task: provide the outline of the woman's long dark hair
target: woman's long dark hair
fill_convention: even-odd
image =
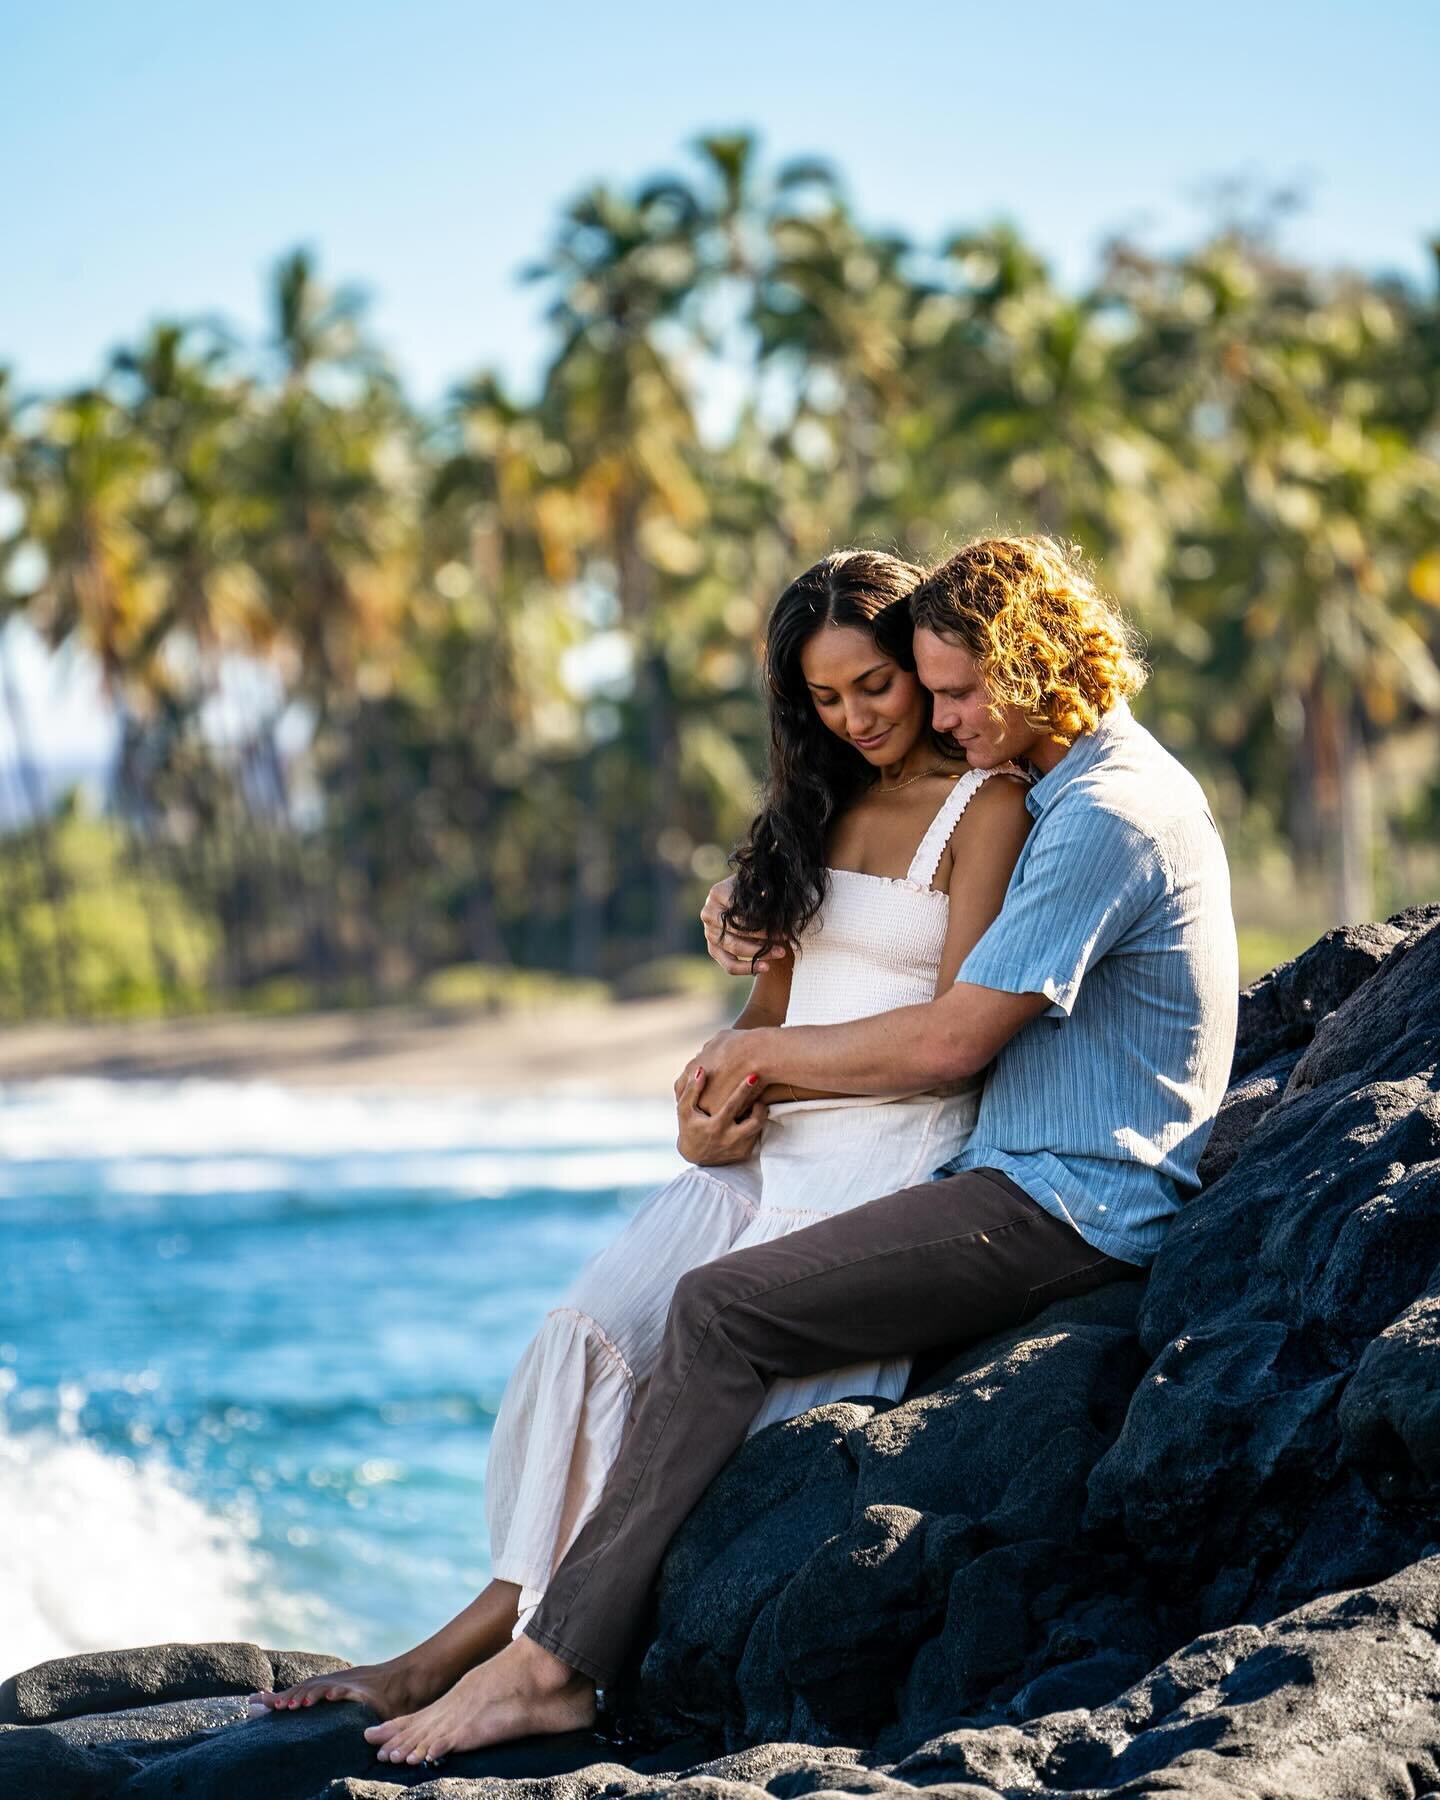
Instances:
[[[737,875],[724,924],[764,938],[769,946],[794,945],[821,906],[826,892],[825,854],[832,821],[875,779],[871,765],[821,721],[801,668],[801,652],[814,633],[830,625],[858,628],[872,635],[880,651],[910,673],[915,669],[909,595],[925,577],[921,569],[883,552],[856,550],[829,555],[796,579],[778,599],[770,617],[762,659],[770,738],[766,785],[760,811],[731,859]],[[931,732],[938,754],[955,758],[956,748]]]

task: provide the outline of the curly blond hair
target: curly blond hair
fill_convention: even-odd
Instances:
[[[915,626],[959,642],[980,666],[994,702],[1019,707],[1034,726],[1047,726],[1055,739],[1068,745],[1080,734],[1094,729],[1102,715],[1142,687],[1148,675],[1136,636],[1113,601],[1098,587],[1079,548],[1044,536],[977,538],[935,569],[910,597]]]

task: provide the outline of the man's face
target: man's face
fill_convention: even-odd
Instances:
[[[994,706],[976,660],[956,642],[920,627],[914,634],[914,654],[919,678],[933,696],[933,723],[936,730],[948,735],[963,749],[972,768],[985,769],[1033,755],[1051,742],[1049,730],[1032,726],[1021,709],[1008,705]]]

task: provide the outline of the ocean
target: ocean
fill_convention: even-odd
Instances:
[[[170,1640],[243,1639],[372,1661],[427,1636],[487,1579],[484,1484],[490,1432],[510,1368],[547,1308],[649,1190],[678,1168],[671,1103],[402,1091],[304,1092],[261,1083],[61,1081],[0,1086],[0,1678],[49,1656]]]

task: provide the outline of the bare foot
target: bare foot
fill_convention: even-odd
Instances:
[[[449,1753],[534,1735],[567,1732],[591,1726],[596,1718],[595,1685],[523,1635],[484,1663],[464,1674],[446,1694],[424,1709],[365,1729],[365,1739],[378,1747],[377,1760],[395,1763],[435,1762]]]
[[[455,1678],[456,1670],[418,1657],[413,1653],[376,1665],[361,1666],[312,1677],[282,1691],[265,1690],[248,1697],[252,1701],[272,1710],[293,1710],[324,1701],[355,1700],[372,1707],[385,1721],[427,1705],[445,1692]]]

